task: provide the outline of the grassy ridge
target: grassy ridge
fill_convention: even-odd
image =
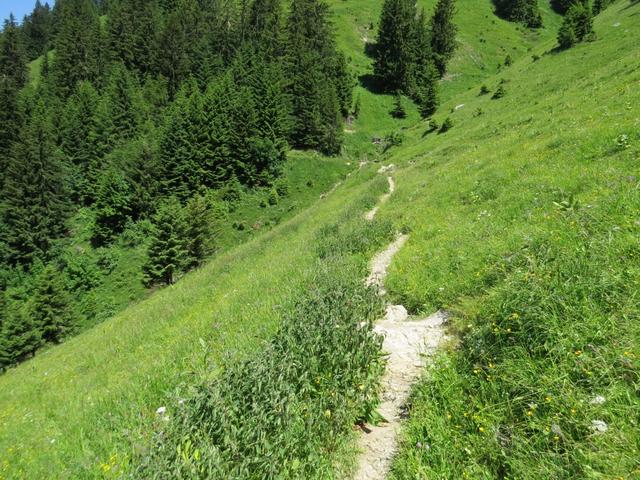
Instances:
[[[405,144],[392,154],[389,160],[408,167],[398,174],[398,192],[381,211],[382,218],[393,218],[414,233],[393,264],[387,284],[395,298],[417,313],[446,307],[456,313],[455,327],[462,335],[460,350],[446,355],[416,391],[402,451],[394,466],[393,478],[635,478],[640,475],[638,422],[640,373],[637,290],[640,283],[638,226],[640,140],[638,118],[640,74],[636,68],[639,4],[624,0],[612,5],[596,21],[597,40],[566,52],[554,52],[552,40],[533,51],[542,57],[537,61],[525,57],[486,83],[494,90],[502,77],[508,95],[497,101],[470,91],[444,107],[438,121],[450,114],[455,128],[441,135],[426,133],[426,126],[415,127],[407,134]],[[606,423],[609,431],[598,435],[598,420]],[[462,102],[466,105],[453,113],[443,113]]]

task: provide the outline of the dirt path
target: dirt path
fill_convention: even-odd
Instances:
[[[395,191],[395,183],[393,177],[389,176],[388,175],[389,191],[381,196],[377,205],[365,214],[365,220],[372,221],[375,217],[381,205],[385,203]]]
[[[444,326],[446,322],[446,313],[439,312],[420,320],[409,320],[406,308],[401,305],[388,305],[385,318],[377,323],[375,330],[384,336],[383,349],[387,356],[387,366],[382,382],[383,389],[378,413],[383,417],[384,421],[377,425],[365,425],[359,440],[359,450],[361,452],[354,480],[381,480],[386,478],[397,450],[401,421],[405,414],[405,404],[410,394],[412,385],[419,379],[425,366],[429,361],[428,357],[434,353],[446,336]],[[365,284],[378,286],[380,296],[387,294],[383,283],[394,255],[405,245],[408,235],[399,235],[386,249],[375,256],[370,265],[370,273]],[[390,193],[380,199],[381,203],[387,200],[396,187],[389,176]],[[378,206],[370,217],[368,212],[366,219],[374,219]]]

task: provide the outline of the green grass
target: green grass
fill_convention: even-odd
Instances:
[[[390,118],[391,97],[376,95],[360,87],[362,114],[347,139],[344,158],[328,160],[298,152],[292,156],[297,165],[289,173],[291,194],[274,206],[260,207],[268,192],[246,196],[230,214],[230,225],[243,223],[246,230],[230,229],[221,235],[222,252],[203,268],[188,275],[176,285],[157,292],[61,346],[56,347],[0,377],[0,478],[108,478],[126,467],[157,426],[156,409],[175,397],[177,389],[259,356],[274,337],[293,299],[302,297],[320,258],[333,251],[359,255],[360,267],[391,227],[372,240],[369,231],[343,221],[360,216],[386,187],[373,165],[357,170],[359,160],[397,163],[397,193],[380,210],[380,223],[412,232],[409,241],[393,262],[388,285],[391,296],[417,314],[445,307],[455,314],[451,325],[460,335],[460,348],[444,353],[435,370],[415,389],[411,412],[393,474],[397,478],[609,478],[638,476],[638,279],[638,188],[640,76],[636,58],[640,5],[620,0],[596,21],[597,41],[560,53],[551,53],[558,18],[545,7],[546,29],[534,34],[492,17],[489,0],[459,0],[462,47],[451,67],[452,78],[443,83],[443,104],[436,117],[440,123],[449,115],[455,124],[446,134],[428,133],[412,107],[405,121]],[[349,50],[358,74],[367,73],[371,61],[363,53],[360,27],[376,20],[380,5],[361,0],[333,3],[340,46]],[[370,138],[399,130],[404,133],[404,144],[382,155]],[[484,82],[493,92],[503,77],[506,96],[497,101],[477,94]],[[605,420],[611,428],[604,436],[594,436],[588,428],[593,419]],[[516,60],[513,66],[497,71],[507,52]],[[324,200],[318,197],[340,179],[344,183]],[[588,403],[598,393],[608,398],[602,408]],[[325,461],[342,460],[348,453],[332,451]]]
[[[551,52],[555,43],[550,40],[533,50],[543,58],[535,62],[527,56],[486,82],[493,90],[504,77],[507,95],[498,101],[471,91],[442,106],[438,121],[450,114],[455,127],[444,135],[425,134],[426,124],[410,129],[404,145],[391,154],[388,160],[407,167],[397,174],[398,192],[381,211],[382,218],[393,218],[413,234],[394,262],[387,284],[393,296],[415,313],[428,313],[440,307],[454,312],[453,329],[460,334],[460,347],[444,356],[415,391],[402,450],[395,463],[393,478],[639,478],[638,424],[640,372],[637,292],[640,284],[638,207],[640,143],[637,106],[640,102],[640,74],[635,66],[639,5],[620,0],[596,20],[597,40],[562,53]],[[590,429],[592,420],[602,420],[609,424],[609,432],[598,436]],[[600,394],[607,399],[603,406],[589,403]],[[452,114],[448,110],[458,102],[466,106]]]

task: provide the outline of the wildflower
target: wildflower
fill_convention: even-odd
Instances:
[[[325,409],[324,416],[327,418],[331,418],[331,412],[328,408],[326,411]]]
[[[528,410],[527,412],[527,416],[533,416],[534,412],[532,410]]]
[[[481,432],[481,433],[485,431],[485,428],[481,426],[477,429]]]
[[[545,402],[550,403],[552,400],[551,396],[549,395],[548,394],[545,398]]]
[[[156,410],[156,414],[159,415],[163,415],[165,414],[167,409],[166,408],[165,406],[161,406]]]
[[[511,333],[511,328],[507,328],[506,331],[507,333]]]
[[[581,356],[583,352],[582,351],[578,349],[579,350],[574,351],[574,355],[579,356]]]

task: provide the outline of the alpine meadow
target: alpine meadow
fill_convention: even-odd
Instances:
[[[0,36],[0,480],[68,479],[403,480],[640,480],[640,2],[636,0],[58,0],[50,4],[36,0],[31,13],[17,19],[3,6]]]

